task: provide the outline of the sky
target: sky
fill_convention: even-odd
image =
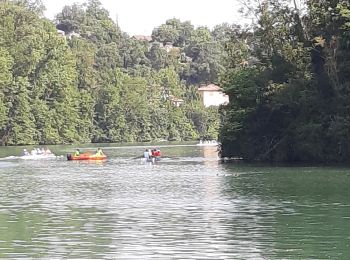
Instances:
[[[177,18],[183,21],[189,21],[196,26],[207,26],[212,29],[214,26],[225,22],[230,23],[239,23],[242,21],[241,16],[238,12],[239,7],[238,0],[149,0],[100,0],[103,5],[109,12],[112,19],[116,20],[118,16],[118,23],[122,30],[130,35],[151,35],[153,29],[162,24],[168,19],[173,18]],[[44,15],[53,20],[55,15],[62,10],[63,6],[75,3],[83,3],[83,0],[62,0],[58,1],[48,0],[43,0],[47,10]]]

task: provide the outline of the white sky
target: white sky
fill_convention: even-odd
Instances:
[[[118,22],[121,29],[131,35],[151,35],[153,28],[162,24],[168,19],[176,17],[182,21],[189,21],[196,26],[207,26],[212,29],[215,25],[225,22],[232,23],[240,23],[242,20],[240,14],[238,14],[239,5],[237,0],[150,0],[100,0],[105,8],[109,11],[112,19],[115,20],[118,14]],[[80,0],[62,0],[58,1],[48,0],[42,0],[47,9],[45,15],[52,20],[56,14],[62,10],[63,6],[73,4],[74,2],[81,3],[86,1]]]

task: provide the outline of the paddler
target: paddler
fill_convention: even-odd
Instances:
[[[148,160],[150,158],[149,151],[147,148],[144,153],[144,158]]]
[[[80,150],[78,149],[77,148],[74,154],[74,156],[78,157],[79,155],[80,157]]]
[[[102,148],[98,148],[95,154],[97,156],[103,156],[104,154],[101,149]]]

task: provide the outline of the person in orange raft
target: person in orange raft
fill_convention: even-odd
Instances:
[[[105,154],[103,153],[101,148],[98,148],[95,154],[97,156],[102,156]]]

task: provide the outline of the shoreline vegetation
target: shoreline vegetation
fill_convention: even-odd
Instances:
[[[221,157],[242,157],[247,161],[304,163],[305,162],[317,163],[350,162],[350,75],[349,71],[350,57],[350,1],[321,1],[317,0],[295,1],[272,0],[258,1],[246,1],[245,13],[255,21],[245,30],[240,29],[235,32],[226,48],[228,54],[226,71],[221,78],[221,86],[230,97],[230,104],[222,109],[223,121],[220,131]]]
[[[218,107],[204,108],[197,90],[200,85],[218,81],[219,71],[223,69],[221,61],[224,55],[224,39],[220,37],[220,31],[225,25],[220,26],[211,31],[204,27],[195,28],[191,23],[172,19],[154,29],[151,37],[132,37],[123,32],[111,18],[99,1],[90,0],[83,4],[74,4],[63,8],[54,21],[50,21],[43,16],[44,6],[38,0],[0,1],[1,22],[0,27],[1,36],[0,43],[0,145],[39,145],[74,143],[148,142],[160,139],[174,141],[217,139],[220,119]]]

